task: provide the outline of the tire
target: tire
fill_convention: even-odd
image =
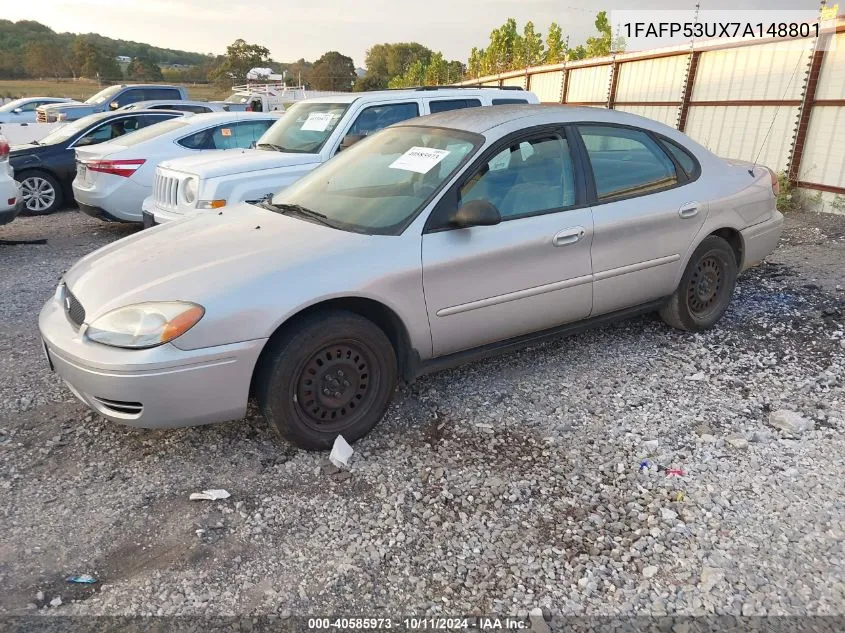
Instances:
[[[704,239],[694,252],[681,279],[679,286],[669,300],[659,311],[661,319],[672,327],[687,331],[700,331],[712,327],[724,314],[732,298],[738,272],[736,257],[732,248],[724,239],[711,235]]]
[[[53,176],[43,171],[32,170],[20,173],[16,178],[22,185],[23,208],[21,214],[26,215],[47,215],[52,213],[60,207],[63,201],[62,188]]]
[[[338,434],[351,443],[367,434],[381,419],[392,397],[397,378],[397,364],[395,350],[384,332],[371,321],[351,312],[332,311],[318,313],[298,322],[285,332],[264,351],[258,365],[255,386],[259,405],[266,420],[284,439],[302,448],[320,450],[330,448]]]

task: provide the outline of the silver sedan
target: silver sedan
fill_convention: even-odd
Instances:
[[[714,326],[728,307],[738,274],[767,256],[780,238],[783,220],[775,205],[777,179],[766,167],[720,159],[681,133],[657,122],[615,111],[575,107],[503,106],[454,111],[404,122],[360,142],[270,199],[168,224],[125,238],[85,257],[70,269],[39,315],[47,359],[81,401],[111,420],[141,427],[193,425],[243,417],[249,397],[254,395],[269,423],[290,441],[305,448],[327,448],[339,433],[351,442],[369,432],[383,415],[399,379],[410,380],[428,371],[631,314],[657,310],[668,325],[693,332]]]

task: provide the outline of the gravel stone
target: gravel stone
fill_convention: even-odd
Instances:
[[[771,413],[769,417],[769,425],[773,427],[789,433],[802,433],[806,431],[814,430],[815,426],[814,422],[805,418],[796,412],[788,410],[778,410]]]
[[[125,615],[199,616],[382,613],[451,616],[468,613],[523,614],[539,626],[538,615],[833,615],[845,613],[845,469],[845,290],[845,216],[789,213],[784,240],[767,261],[741,275],[729,311],[714,329],[698,333],[674,332],[651,314],[429,376],[398,388],[384,419],[369,436],[356,443],[352,468],[337,473],[326,467],[328,454],[297,450],[278,439],[252,406],[244,420],[186,429],[140,430],[108,422],[79,403],[45,364],[36,319],[62,274],[78,257],[137,231],[134,226],[104,223],[72,210],[45,217],[21,217],[0,229],[3,240],[47,238],[45,245],[0,246],[0,573],[0,614]],[[803,419],[802,432],[769,425],[772,413],[786,410]],[[230,499],[192,504],[189,492],[224,487]],[[95,585],[69,585],[64,578],[80,572],[98,577]]]

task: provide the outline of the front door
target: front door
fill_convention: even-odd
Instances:
[[[422,242],[423,283],[435,357],[544,329],[589,316],[592,305],[592,294],[590,249],[593,230],[591,212],[584,202],[565,133],[546,128],[518,138],[504,140],[467,172],[442,199],[427,226]],[[498,225],[453,229],[442,221],[455,206],[477,199],[486,199],[497,207],[503,219]]]

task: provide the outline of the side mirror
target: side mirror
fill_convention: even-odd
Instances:
[[[480,199],[472,200],[459,206],[450,219],[450,224],[455,227],[460,228],[467,228],[475,226],[490,226],[499,224],[501,221],[501,215],[497,208],[487,200]]]
[[[109,108],[112,110],[117,110],[120,106],[120,105],[117,101],[113,101],[109,104]]]
[[[347,149],[356,143],[367,137],[364,135],[347,134],[343,139],[340,145],[339,150]]]

